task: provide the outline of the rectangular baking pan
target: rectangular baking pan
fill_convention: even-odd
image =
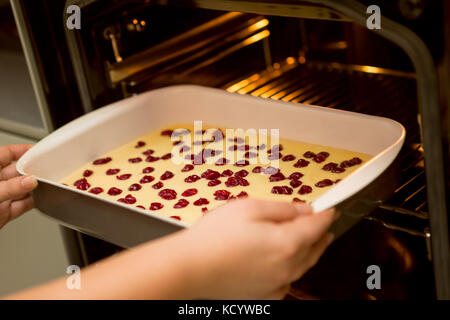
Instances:
[[[315,106],[297,104],[230,93],[223,90],[189,85],[180,85],[155,90],[125,99],[87,114],[73,121],[49,135],[34,146],[18,161],[17,168],[20,173],[34,175],[40,182],[33,194],[37,208],[63,225],[123,247],[131,247],[143,242],[171,233],[187,226],[181,222],[65,186],[59,182],[75,170],[111,150],[154,130],[177,123],[191,123],[195,120],[201,120],[206,124],[224,128],[251,128],[280,129],[280,137],[315,144],[369,154],[374,157],[314,201],[312,205],[316,211],[336,206],[342,213],[340,219],[336,221],[331,230],[338,236],[347,230],[373,209],[381,201],[387,198],[396,186],[396,169],[392,164],[404,142],[405,130],[401,124],[390,119]]]

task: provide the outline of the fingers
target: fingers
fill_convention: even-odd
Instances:
[[[7,200],[20,198],[22,197],[34,189],[37,185],[37,180],[30,176],[21,176],[17,177],[4,181],[0,181],[0,203]]]
[[[0,229],[8,222],[16,218],[27,211],[33,208],[34,204],[33,200],[31,196],[27,196],[27,197],[20,200],[10,201],[10,200],[0,203]]]
[[[12,220],[16,218],[22,214],[30,210],[34,207],[34,202],[32,197],[31,196],[27,196],[26,198],[20,200],[12,201],[10,207],[11,212],[10,216]]]
[[[277,201],[269,201],[257,200],[257,206],[254,211],[254,217],[260,220],[266,220],[276,222],[280,222],[293,219],[298,217],[302,215],[308,215],[312,214],[312,209],[309,205],[303,204],[299,204],[293,205],[292,203]],[[255,200],[252,201],[256,202]]]
[[[15,163],[11,163],[11,164],[2,169],[0,169],[0,181],[3,180],[7,180],[21,175],[16,171],[16,165]]]
[[[14,144],[16,145],[11,145],[1,146],[0,149],[0,168],[3,168],[7,166],[13,162],[13,161],[17,161],[26,151],[32,147],[32,145],[30,144]]]
[[[335,209],[330,209],[321,212],[306,216],[299,217],[291,222],[286,223],[284,227],[287,234],[290,234],[295,238],[292,240],[297,242],[295,243],[306,245],[312,245],[319,241],[323,236],[336,218],[337,215]]]
[[[308,256],[309,266],[311,267],[315,265],[328,247],[333,241],[335,236],[331,233],[326,233],[326,235],[320,240],[311,247],[310,252]]]
[[[328,247],[332,243],[334,239],[334,235],[331,233],[326,233],[320,240],[311,247],[309,252],[306,257],[302,257],[298,262],[297,272],[296,272],[291,280],[293,282],[297,280],[301,277],[311,268],[316,265],[320,258]]]

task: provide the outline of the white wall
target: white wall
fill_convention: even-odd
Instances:
[[[48,218],[37,210],[32,210],[15,220],[7,224],[4,228],[0,229],[0,296],[9,293],[44,282],[65,274],[65,271],[69,263],[65,252],[61,234],[57,223]],[[0,145],[19,143],[32,143],[32,141],[5,133],[0,131]]]

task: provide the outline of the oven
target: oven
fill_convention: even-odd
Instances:
[[[431,0],[361,1],[349,0],[334,1],[326,0],[245,0],[11,0],[24,47],[29,56],[30,69],[40,85],[36,93],[40,98],[41,108],[49,114],[51,128],[57,128],[80,115],[114,102],[148,90],[176,84],[195,84],[219,88],[230,92],[277,100],[348,110],[391,118],[400,122],[408,130],[405,143],[397,162],[401,169],[401,180],[389,201],[378,201],[376,209],[333,244],[314,268],[292,286],[288,299],[450,299],[450,264],[448,211],[449,175],[450,35],[450,5],[447,1]],[[67,249],[73,264],[87,265],[123,249],[64,227],[63,231]],[[367,269],[371,265],[379,265],[382,276],[382,289],[372,290],[366,287]],[[365,23],[373,13],[366,10],[373,3],[381,9],[380,29],[369,29]],[[81,29],[69,29],[66,24],[74,5],[80,8]]]

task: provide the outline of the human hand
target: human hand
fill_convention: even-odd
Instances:
[[[16,218],[33,207],[33,200],[29,194],[37,185],[37,180],[30,176],[20,176],[16,169],[15,161],[16,161],[33,145],[20,144],[14,145],[0,146],[0,229],[8,222]]]
[[[180,268],[188,268],[188,274],[193,275],[185,280],[197,295],[201,295],[194,298],[231,299],[282,299],[288,291],[290,283],[298,279],[315,264],[333,239],[333,235],[326,232],[337,216],[333,208],[313,215],[310,205],[258,200],[237,200],[229,203],[209,213],[195,225],[184,233],[183,248],[187,249],[190,262]]]

